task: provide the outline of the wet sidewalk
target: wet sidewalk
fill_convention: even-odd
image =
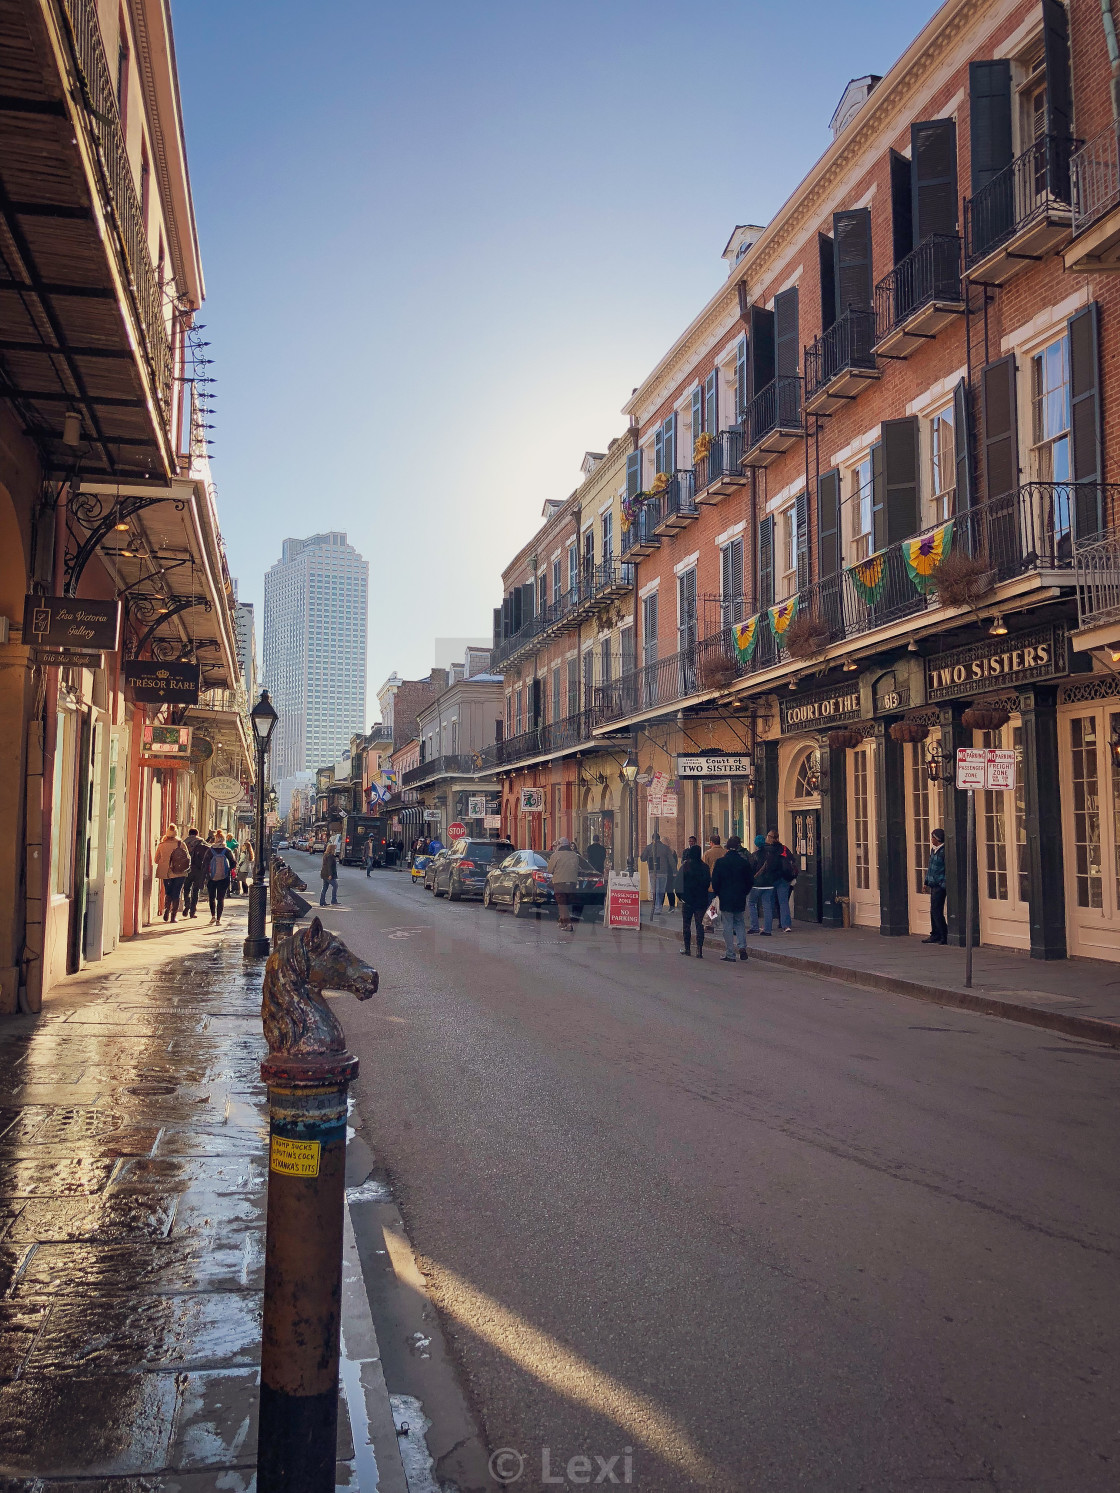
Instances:
[[[1088,959],[1032,960],[1025,951],[985,946],[974,950],[973,988],[964,987],[965,952],[962,948],[925,945],[919,936],[885,937],[872,928],[830,929],[794,921],[791,934],[747,935],[750,957],[776,965],[944,1005],[1009,1019],[1120,1047],[1120,964]],[[680,913],[668,912],[654,919],[651,927],[665,937],[680,941]],[[643,924],[649,932],[647,904],[642,907]],[[722,948],[722,934],[718,931],[712,936]]]
[[[262,966],[242,962],[246,904],[227,904],[227,927],[211,930],[204,921],[156,927],[48,997],[41,1015],[0,1022],[0,1485],[6,1493],[66,1487],[108,1493],[202,1493],[217,1489],[246,1493],[254,1488],[268,1136],[266,1093],[258,1072],[264,1050],[259,1013]],[[345,1402],[340,1407],[338,1485],[348,1488],[375,1486],[356,1465],[372,1461],[368,1444],[356,1458]],[[365,1291],[348,1269],[347,1297]]]

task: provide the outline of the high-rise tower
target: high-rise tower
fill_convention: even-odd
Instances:
[[[346,533],[334,531],[283,541],[281,558],[265,575],[263,634],[263,679],[279,715],[270,755],[270,774],[273,781],[335,761],[349,744],[351,734],[366,729],[366,672],[368,564],[347,541]]]

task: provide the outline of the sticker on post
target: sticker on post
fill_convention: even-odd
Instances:
[[[312,1178],[319,1176],[321,1144],[317,1141],[304,1141],[273,1135],[270,1148],[270,1171],[289,1176]]]

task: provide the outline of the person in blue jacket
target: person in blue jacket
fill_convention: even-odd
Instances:
[[[940,828],[934,828],[931,833],[931,851],[924,881],[930,892],[931,935],[922,942],[929,944],[948,944],[947,922],[945,917],[946,887],[944,841],[944,831]]]

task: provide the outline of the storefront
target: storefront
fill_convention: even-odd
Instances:
[[[1060,687],[1057,706],[1064,859],[1064,893],[1069,954],[1120,961],[1120,678],[1111,674],[1079,678]]]

